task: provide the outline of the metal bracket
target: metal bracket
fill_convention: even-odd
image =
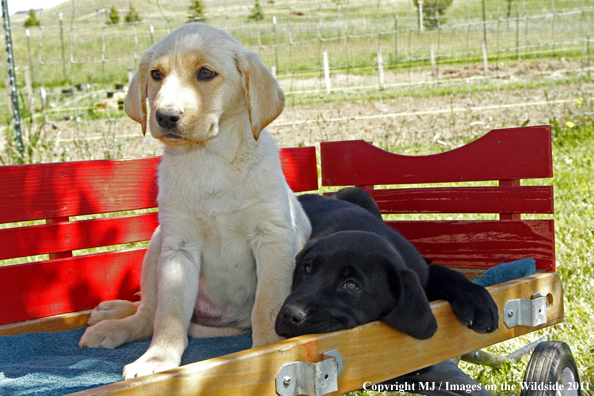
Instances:
[[[547,323],[546,307],[547,305],[547,298],[538,293],[533,295],[533,299],[521,299],[509,300],[506,304],[504,310],[504,322],[508,328],[519,326],[526,326],[535,327]]]
[[[276,377],[276,391],[279,396],[295,396],[300,395],[319,396],[334,392],[338,390],[337,380],[342,371],[343,364],[341,355],[334,349],[323,354],[324,360],[318,363],[296,362],[288,363],[282,366]]]

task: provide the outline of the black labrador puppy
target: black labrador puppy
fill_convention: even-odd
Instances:
[[[430,265],[407,240],[384,223],[377,205],[368,193],[358,188],[346,188],[330,196],[302,195],[299,199],[312,224],[312,236],[302,251],[297,255],[291,295],[287,298],[276,319],[276,331],[280,336],[291,337],[314,333],[323,333],[352,328],[358,325],[379,320],[417,339],[430,338],[437,329],[437,323],[428,302],[439,299],[449,300],[453,311],[462,324],[479,333],[492,332],[498,328],[498,310],[490,294],[481,286],[474,284],[458,272],[441,265]]]

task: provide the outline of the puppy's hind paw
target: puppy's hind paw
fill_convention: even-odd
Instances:
[[[128,342],[130,338],[130,336],[126,329],[120,326],[117,320],[106,320],[87,328],[79,343],[79,347],[84,348],[105,348],[114,349]]]
[[[121,319],[135,314],[138,308],[139,302],[132,302],[125,300],[113,300],[111,301],[105,301],[101,303],[92,311],[88,321],[88,325],[92,326],[104,320],[117,319]]]

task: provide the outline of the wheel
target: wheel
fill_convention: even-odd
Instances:
[[[549,341],[537,345],[529,361],[521,388],[520,396],[581,396],[580,382],[576,363],[569,347],[565,342]]]

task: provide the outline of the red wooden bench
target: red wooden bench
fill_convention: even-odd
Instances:
[[[0,279],[0,325],[93,308],[102,301],[116,299],[137,299],[136,294],[139,290],[141,267],[146,248],[120,249],[93,254],[73,255],[74,251],[125,244],[149,240],[158,223],[157,213],[125,214],[117,213],[157,208],[156,170],[160,157],[143,159],[86,161],[78,162],[8,166],[0,167],[0,223],[21,223],[16,227],[0,229],[0,260],[29,256],[48,255],[48,259],[31,263],[2,267]],[[315,148],[284,149],[280,152],[284,172],[292,189],[297,192],[318,189],[318,181]],[[76,216],[116,213],[115,216],[76,220]],[[25,222],[41,220],[46,224],[28,226]]]
[[[463,327],[455,318],[447,302],[439,301],[431,304],[440,328],[430,340],[415,340],[378,322],[335,333],[299,337],[276,344],[184,366],[169,373],[119,383],[86,391],[82,394],[166,394],[172,385],[182,394],[196,394],[197,389],[208,390],[208,394],[275,395],[275,379],[282,365],[293,361],[320,362],[325,352],[336,348],[343,357],[343,370],[338,381],[338,394],[401,375],[562,321],[563,309],[561,284],[555,272],[554,227],[551,219],[522,219],[521,214],[553,214],[553,192],[551,186],[522,186],[519,179],[552,178],[550,127],[529,127],[493,131],[466,146],[442,154],[412,157],[389,153],[363,141],[327,142],[321,144],[322,186],[333,187],[355,185],[370,190],[384,214],[479,214],[479,218],[451,220],[390,220],[389,224],[411,240],[421,253],[435,262],[458,268],[469,276],[475,276],[491,266],[523,258],[535,258],[539,272],[535,275],[493,286],[489,290],[500,309],[500,328],[492,334],[479,335]],[[139,289],[140,269],[145,247],[129,248],[122,244],[148,240],[157,224],[156,212],[137,213],[137,210],[156,208],[155,170],[160,158],[133,160],[110,160],[0,167],[0,223],[8,224],[0,230],[0,261],[42,255],[31,262],[0,267],[0,336],[32,331],[58,331],[85,326],[90,308],[107,299],[134,299]],[[281,150],[283,170],[292,189],[296,192],[319,190],[315,148],[306,147]],[[512,299],[532,299],[538,292],[547,299],[546,322],[535,326],[508,327],[503,321],[505,304]],[[489,186],[468,186],[474,181],[497,181]],[[426,186],[427,183],[460,183],[464,186]],[[482,216],[489,213],[499,215],[486,221]],[[402,188],[406,184],[424,184],[420,187]]]
[[[494,130],[482,138],[452,151],[430,156],[406,156],[389,153],[363,141],[329,142],[321,144],[322,182],[323,186],[358,186],[369,190],[384,214],[457,213],[499,214],[499,220],[399,221],[389,223],[412,242],[422,254],[440,264],[461,268],[488,268],[500,263],[526,258],[535,258],[538,270],[555,271],[555,265],[553,220],[521,220],[521,214],[553,214],[553,186],[520,186],[520,179],[549,178],[553,177],[550,132],[549,127],[529,127],[525,128]],[[423,183],[454,183],[496,180],[498,186],[462,186],[407,188],[373,190],[375,185],[403,185]]]

